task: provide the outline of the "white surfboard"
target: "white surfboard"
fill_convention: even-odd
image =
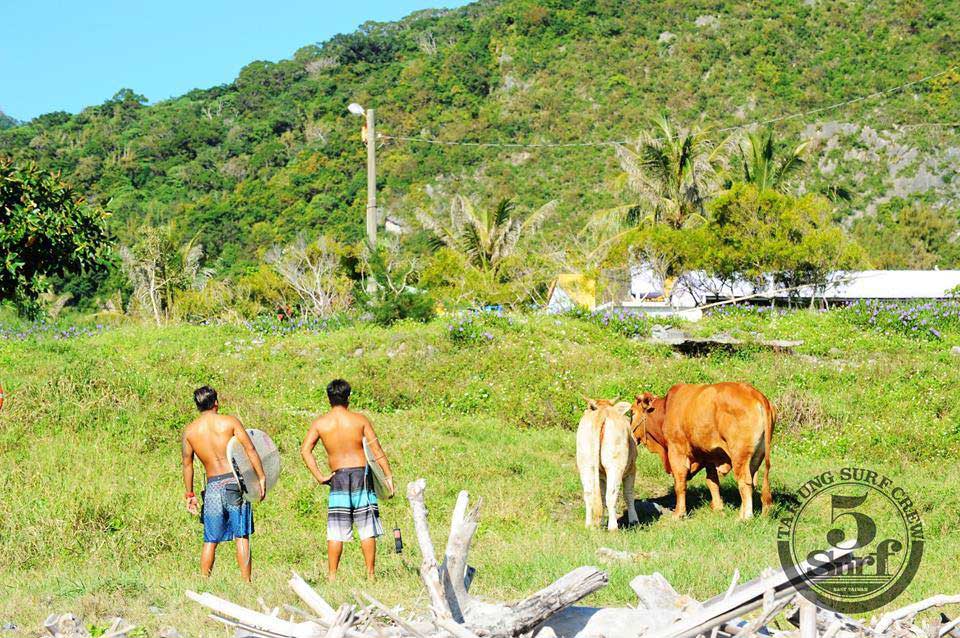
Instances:
[[[375,493],[378,499],[382,500],[394,497],[388,486],[386,475],[378,460],[374,457],[373,453],[368,445],[366,438],[363,438],[363,447],[367,462],[367,464],[370,469],[372,475]]]
[[[231,466],[233,474],[240,486],[243,498],[249,502],[254,503],[259,502],[261,497],[258,477],[241,443],[236,437],[232,437],[227,446],[227,459]],[[266,480],[268,493],[276,483],[280,472],[280,454],[276,445],[266,433],[257,429],[246,429],[261,460]]]

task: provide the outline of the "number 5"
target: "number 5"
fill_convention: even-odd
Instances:
[[[856,537],[855,542],[852,546],[844,545],[842,549],[858,549],[870,544],[876,536],[876,525],[872,518],[860,512],[854,511],[843,511],[837,512],[837,510],[852,510],[863,504],[867,498],[868,492],[861,496],[831,495],[831,523],[836,523],[838,519],[847,516],[853,517],[856,522]],[[827,540],[831,546],[839,548],[845,539],[844,531],[839,528],[833,528],[827,534]]]

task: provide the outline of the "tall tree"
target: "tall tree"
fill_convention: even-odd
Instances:
[[[782,154],[777,153],[772,129],[748,132],[738,145],[741,177],[742,181],[753,184],[760,190],[772,189],[782,193],[790,186],[792,177],[805,163],[802,157],[808,143],[804,142]]]
[[[503,261],[515,254],[521,241],[536,235],[545,221],[556,212],[556,201],[550,201],[524,219],[517,215],[515,204],[509,199],[500,200],[493,208],[479,208],[468,198],[458,195],[453,197],[446,213],[418,211],[417,217],[423,227],[433,234],[435,241],[465,255],[472,265],[484,271],[496,271]]]
[[[175,291],[189,288],[202,289],[213,274],[213,270],[202,267],[203,249],[196,236],[185,244],[179,244],[173,226],[169,224],[160,227],[148,226],[142,227],[140,239],[131,246],[121,246],[120,251],[122,268],[133,286],[135,309],[148,312],[159,326],[168,317]]]
[[[107,235],[105,229],[106,212],[100,208],[86,204],[73,190],[56,175],[43,172],[31,163],[21,166],[0,158],[0,300],[11,300],[23,314],[35,315],[41,312],[36,299],[49,288],[48,277],[98,267],[102,264],[108,249]]]
[[[704,130],[676,128],[665,116],[653,121],[651,129],[642,133],[632,148],[622,144],[616,147],[618,159],[628,178],[628,185],[640,198],[639,213],[658,223],[665,223],[677,229],[695,221],[705,220],[705,201],[720,185],[719,170],[724,161],[725,143],[713,145]]]

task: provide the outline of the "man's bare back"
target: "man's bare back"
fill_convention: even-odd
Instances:
[[[362,443],[365,437],[373,454],[383,468],[388,477],[392,477],[389,463],[370,422],[364,415],[354,412],[343,406],[336,406],[313,421],[303,445],[304,459],[311,472],[320,483],[326,483],[331,477],[322,474],[311,452],[318,439],[323,444],[328,458],[328,463],[331,473],[343,468],[365,467],[367,462]]]
[[[240,421],[235,417],[212,412],[205,412],[187,426],[185,430],[184,437],[204,466],[207,476],[214,476],[230,472],[231,468],[226,456],[227,445],[232,437],[247,435]]]

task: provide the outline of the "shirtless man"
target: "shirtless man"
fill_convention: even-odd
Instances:
[[[320,484],[328,484],[331,489],[328,506],[327,535],[329,580],[333,581],[337,572],[344,542],[353,540],[353,525],[357,527],[368,576],[374,577],[376,538],[383,534],[377,500],[362,444],[364,438],[386,474],[391,494],[395,491],[392,474],[388,461],[370,422],[365,416],[349,410],[350,384],[342,379],[336,379],[327,386],[327,394],[332,409],[312,422],[301,448],[301,455],[308,469]],[[318,440],[322,442],[327,454],[331,475],[325,475],[319,468],[313,452]]]
[[[236,540],[236,556],[242,578],[249,582],[251,578],[251,557],[249,537],[254,531],[251,504],[242,498],[240,487],[233,475],[226,454],[227,444],[235,435],[242,445],[259,479],[260,498],[261,502],[266,494],[265,476],[260,458],[249,436],[240,421],[236,417],[219,414],[217,392],[205,385],[194,392],[194,401],[201,415],[186,427],[182,440],[182,458],[186,505],[187,511],[193,515],[200,514],[204,529],[204,540],[200,565],[202,576],[210,576],[218,543]],[[194,479],[193,462],[194,454],[203,463],[207,479],[206,488],[202,493],[203,503],[201,508],[194,493]]]

